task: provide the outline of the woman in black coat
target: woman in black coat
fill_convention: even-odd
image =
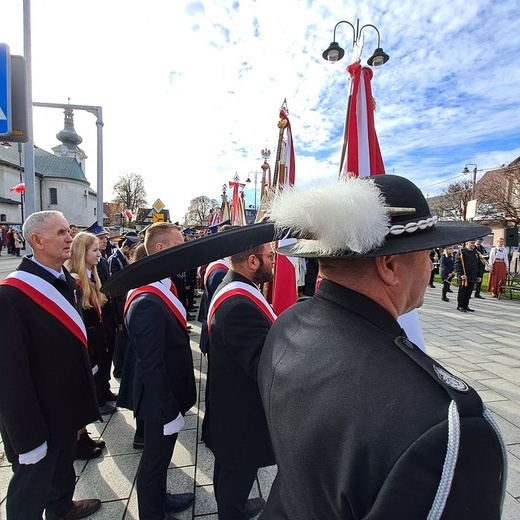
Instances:
[[[453,251],[451,247],[446,247],[443,252],[440,259],[440,270],[441,278],[443,282],[442,295],[442,301],[448,302],[449,300],[447,296],[447,292],[453,292],[451,289],[451,279],[455,276],[454,267],[454,262]]]
[[[114,406],[107,402],[106,395],[110,389],[110,359],[108,353],[108,346],[102,319],[101,307],[107,302],[107,298],[100,290],[101,284],[96,267],[101,255],[99,247],[99,239],[93,234],[86,232],[81,232],[76,235],[71,245],[71,258],[66,261],[66,267],[75,279],[79,289],[78,299],[82,309],[83,319],[87,333],[88,346],[94,377],[99,411],[102,415],[112,413],[117,410]],[[94,440],[89,437],[87,431],[84,427],[78,433],[78,438],[76,458],[86,460],[100,456],[105,443],[101,440]]]

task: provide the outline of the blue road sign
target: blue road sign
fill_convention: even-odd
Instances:
[[[11,134],[11,89],[10,66],[10,53],[8,45],[0,42],[0,136]]]

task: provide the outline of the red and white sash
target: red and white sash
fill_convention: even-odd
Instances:
[[[7,276],[0,284],[7,285],[17,288],[30,298],[42,308],[58,320],[73,334],[87,347],[87,336],[85,326],[79,313],[61,293],[51,284],[39,277],[30,273],[23,271],[15,271]]]
[[[208,326],[208,331],[210,331],[210,325],[214,314],[219,306],[226,300],[231,297],[239,295],[244,296],[252,300],[272,324],[276,320],[277,316],[261,292],[257,288],[243,282],[235,281],[228,284],[213,297],[208,310],[208,316],[207,320]]]
[[[211,273],[218,269],[223,269],[227,272],[230,268],[230,264],[229,260],[225,259],[221,259],[216,261],[209,263],[206,269],[204,276],[204,288],[205,286],[206,288],[208,279]]]
[[[170,279],[165,279],[129,291],[127,297],[124,308],[124,313],[125,315],[132,301],[138,296],[142,294],[149,293],[154,294],[160,297],[177,319],[181,325],[185,328],[187,327],[186,312],[185,308],[171,291],[170,288],[171,283]]]

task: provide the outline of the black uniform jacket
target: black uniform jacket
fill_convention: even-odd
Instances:
[[[474,249],[462,248],[459,254],[456,256],[454,264],[454,269],[457,273],[459,277],[465,274],[469,282],[476,282],[478,278],[482,278],[485,271],[485,267],[479,256],[478,252]]]
[[[217,308],[210,324],[209,363],[208,380],[209,390],[207,394],[206,409],[203,425],[202,439],[211,450],[220,464],[229,469],[243,469],[256,468],[274,464],[274,456],[257,383],[257,368],[266,335],[270,326],[270,322],[254,302],[246,296],[235,295],[227,299]],[[233,281],[238,281],[253,285],[248,279],[232,271],[228,271],[216,292],[214,298],[224,286]]]
[[[482,415],[482,403],[475,391],[449,373],[405,338],[396,320],[374,301],[327,280],[323,280],[315,296],[286,310],[273,325],[267,337],[259,366],[259,384],[279,470],[261,519],[321,520],[374,519],[425,520],[433,508],[432,518],[499,520],[503,464],[501,441],[495,429]],[[449,464],[442,479],[446,459],[456,466],[452,479]],[[447,458],[448,438],[455,457]],[[444,494],[437,491],[442,480]],[[448,423],[453,428],[449,438]]]
[[[41,307],[17,288],[0,285],[0,315],[4,324],[4,333],[0,343],[0,420],[2,424],[2,434],[7,436],[17,454],[29,452],[47,441],[50,446],[59,444],[64,439],[70,440],[70,436],[89,423],[98,420],[99,416],[88,352],[81,342],[56,318]],[[18,269],[38,276],[52,284],[56,280],[53,275],[25,256]],[[64,269],[67,281],[72,291],[76,288],[74,280]]]
[[[196,402],[196,390],[192,354],[187,330],[179,322],[160,297],[150,293],[138,295],[131,303],[124,318],[128,333],[128,346],[135,349],[137,359],[135,373],[133,400],[134,414],[137,418],[166,424],[176,418],[178,414],[187,412]]]

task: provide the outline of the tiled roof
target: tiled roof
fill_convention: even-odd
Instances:
[[[88,183],[83,171],[75,158],[71,157],[57,157],[52,154],[38,148],[35,148],[35,163],[36,169],[42,173],[44,177],[61,178],[75,180]]]
[[[41,175],[45,177],[60,178],[75,180],[88,183],[84,173],[76,159],[72,157],[58,157],[35,146],[34,151],[36,175]],[[15,143],[7,149],[0,145],[0,162],[4,162],[18,168],[20,163],[17,146]],[[22,149],[22,169],[24,164],[23,149]]]

